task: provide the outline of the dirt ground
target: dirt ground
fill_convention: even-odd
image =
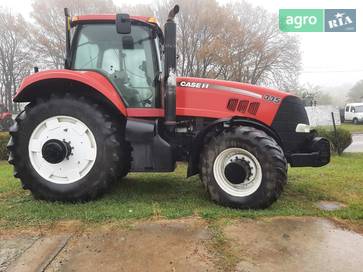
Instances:
[[[255,220],[245,219],[209,223],[199,218],[190,218],[174,220],[154,220],[92,226],[85,226],[77,222],[62,222],[55,226],[29,230],[9,230],[0,232],[0,271],[106,271],[242,271],[363,271],[363,235],[343,228],[328,219],[301,217],[282,217]]]

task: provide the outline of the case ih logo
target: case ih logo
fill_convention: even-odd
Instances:
[[[179,85],[182,87],[199,88],[208,88],[209,84],[205,83],[193,82],[181,81]]]

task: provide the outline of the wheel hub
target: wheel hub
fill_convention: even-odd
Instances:
[[[43,145],[42,150],[42,155],[44,159],[48,162],[52,164],[57,164],[61,162],[66,159],[69,159],[69,157],[72,153],[72,148],[70,144],[70,142],[66,142],[65,140],[61,141],[57,139],[52,139],[50,140],[49,140]]]
[[[71,184],[85,177],[92,169],[97,157],[97,145],[95,137],[89,127],[80,120],[70,116],[53,116],[41,122],[34,130],[30,137],[28,145],[30,162],[35,171],[42,177],[48,181],[57,184]]]
[[[222,151],[216,158],[213,165],[213,171],[214,177],[221,189],[232,196],[243,197],[253,194],[260,186],[262,181],[262,168],[257,158],[250,152],[244,149],[236,147],[228,148]]]
[[[224,171],[226,179],[233,184],[240,184],[245,182],[250,178],[252,174],[251,172],[251,168],[249,164],[246,160],[237,158],[227,164]]]

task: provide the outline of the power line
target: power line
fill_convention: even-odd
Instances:
[[[363,70],[327,70],[321,71],[315,70],[317,71],[309,70],[305,71],[300,72],[302,73],[346,73],[359,72],[363,72]]]

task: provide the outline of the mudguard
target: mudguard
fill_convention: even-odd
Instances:
[[[28,102],[37,95],[37,92],[40,86],[47,86],[47,84],[52,84],[51,81],[54,80],[59,80],[72,81],[80,83],[90,87],[101,94],[106,98],[125,116],[127,116],[126,108],[118,92],[105,76],[97,72],[91,71],[76,71],[68,70],[62,69],[64,70],[50,70],[36,73],[29,76],[24,79],[18,89],[14,98],[14,102]]]

